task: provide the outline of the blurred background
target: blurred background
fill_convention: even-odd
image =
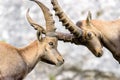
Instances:
[[[95,57],[87,48],[83,46],[66,43],[59,41],[59,44],[58,49],[62,54],[64,56],[65,62],[61,67],[52,66],[48,64],[41,62],[39,62],[35,68],[24,80],[120,80],[120,66],[118,62],[114,59],[112,55],[108,50],[104,48],[104,55],[100,58]],[[38,6],[35,3],[28,0],[0,0],[0,41],[4,41],[13,45],[17,47],[22,47],[26,45],[32,41],[36,39],[36,32],[28,23],[25,16],[26,14],[27,9],[30,8],[30,16],[41,25],[45,27],[45,23],[44,18],[42,12]],[[83,20],[86,19],[88,11],[91,11],[93,19],[110,20],[114,20],[119,18],[120,16],[120,0],[58,0],[59,3],[68,16],[75,22],[79,20]],[[56,26],[58,31],[69,33],[62,25],[58,20],[58,17],[54,16]],[[54,14],[50,0],[38,0],[44,3],[51,11]]]

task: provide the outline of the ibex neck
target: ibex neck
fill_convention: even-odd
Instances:
[[[32,67],[33,69],[34,67],[37,63],[39,59],[40,55],[39,53],[38,55],[38,41],[36,40],[34,41],[27,46],[23,48],[19,49],[20,53],[28,67],[28,71],[31,71]],[[42,54],[42,53],[41,52],[41,54]]]

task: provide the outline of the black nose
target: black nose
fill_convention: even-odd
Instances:
[[[99,52],[97,57],[101,57],[102,56]]]
[[[103,55],[103,51],[99,52],[97,57],[101,57]]]

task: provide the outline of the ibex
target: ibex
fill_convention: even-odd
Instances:
[[[40,2],[37,2],[36,0],[36,2],[41,8],[44,14],[46,22],[46,30],[41,26],[32,22],[33,24],[31,24],[37,32],[37,40],[34,41],[27,46],[23,48],[17,48],[6,43],[0,42],[0,80],[22,80],[35,66],[38,62],[38,61],[42,61],[46,63],[59,66],[63,64],[64,62],[64,60],[61,55],[58,51],[57,49],[58,41],[57,36],[56,38],[54,23],[51,17],[51,13],[50,13],[48,8]],[[27,14],[29,14],[29,10],[28,9],[26,16],[27,16],[27,20],[31,23],[31,20],[30,16]],[[45,35],[43,38],[42,34],[46,34]]]
[[[59,5],[57,1],[58,0],[51,0],[52,5],[56,15],[60,18],[58,19],[63,23],[63,27],[64,26],[72,33],[70,34],[61,34],[65,37],[61,37],[61,35],[58,36],[60,39],[66,41],[64,42],[69,42],[73,43],[77,45],[83,45],[87,47],[94,55],[98,57],[102,56],[103,52],[102,47],[103,49],[103,46],[107,48],[113,55],[116,60],[120,63],[120,18],[119,20],[111,21],[94,20],[91,20],[91,16],[90,12],[86,20],[79,21],[75,24],[71,21],[69,17],[67,16]]]

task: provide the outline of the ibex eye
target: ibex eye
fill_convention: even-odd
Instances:
[[[90,37],[92,36],[92,33],[88,32],[87,36],[88,34],[88,37]]]
[[[49,45],[53,45],[53,42],[49,42]]]

